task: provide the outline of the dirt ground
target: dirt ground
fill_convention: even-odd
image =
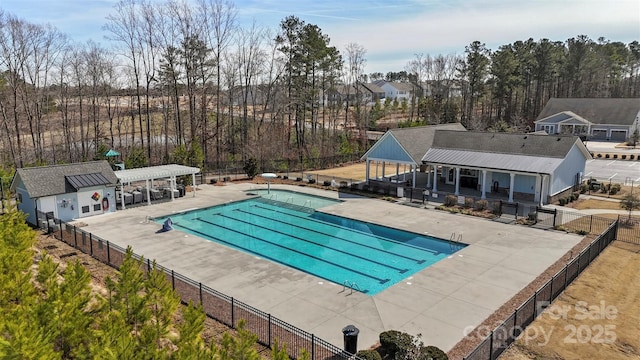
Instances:
[[[338,178],[349,179],[364,180],[366,176],[366,164],[363,162],[330,169],[311,171],[306,172],[310,174],[315,174],[325,176],[333,176]]]
[[[640,245],[615,241],[551,304],[541,316],[528,326],[522,336],[499,358],[503,360],[546,359],[640,359],[640,307],[637,302],[640,297],[640,255]]]

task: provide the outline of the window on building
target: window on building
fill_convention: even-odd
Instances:
[[[88,213],[90,211],[90,207],[88,206],[83,206],[82,209],[82,213]]]

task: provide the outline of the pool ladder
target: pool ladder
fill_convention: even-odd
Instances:
[[[462,247],[460,244],[462,243],[462,233],[459,234],[456,241],[456,234],[457,233],[453,232],[450,238],[449,242],[451,251],[455,251],[454,252],[459,250],[463,248]]]
[[[350,293],[347,295],[351,295],[353,292],[354,288],[358,291],[362,291],[357,284],[357,283],[349,281],[350,280],[345,280],[343,284],[343,288],[341,292],[343,292],[348,288],[350,289]]]

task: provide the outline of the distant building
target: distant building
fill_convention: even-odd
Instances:
[[[535,122],[535,131],[544,131],[549,134],[567,134],[580,135],[593,140],[602,140],[623,142],[631,136],[640,127],[640,98],[552,98],[547,103]]]

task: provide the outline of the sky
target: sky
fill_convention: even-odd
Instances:
[[[357,43],[367,49],[365,73],[397,71],[405,70],[407,63],[418,55],[463,54],[466,46],[476,40],[486,44],[487,49],[495,50],[500,46],[520,40],[548,38],[553,41],[563,41],[578,35],[586,35],[593,40],[603,37],[608,40],[628,43],[635,40],[640,41],[640,0],[403,0],[234,0],[240,25],[250,26],[254,22],[277,31],[280,21],[287,16],[294,15],[307,23],[316,24],[331,40],[331,44],[343,52],[348,43]],[[74,40],[81,42],[92,40],[106,46],[108,42],[102,27],[117,0],[0,0],[0,9],[34,24],[51,24]]]

